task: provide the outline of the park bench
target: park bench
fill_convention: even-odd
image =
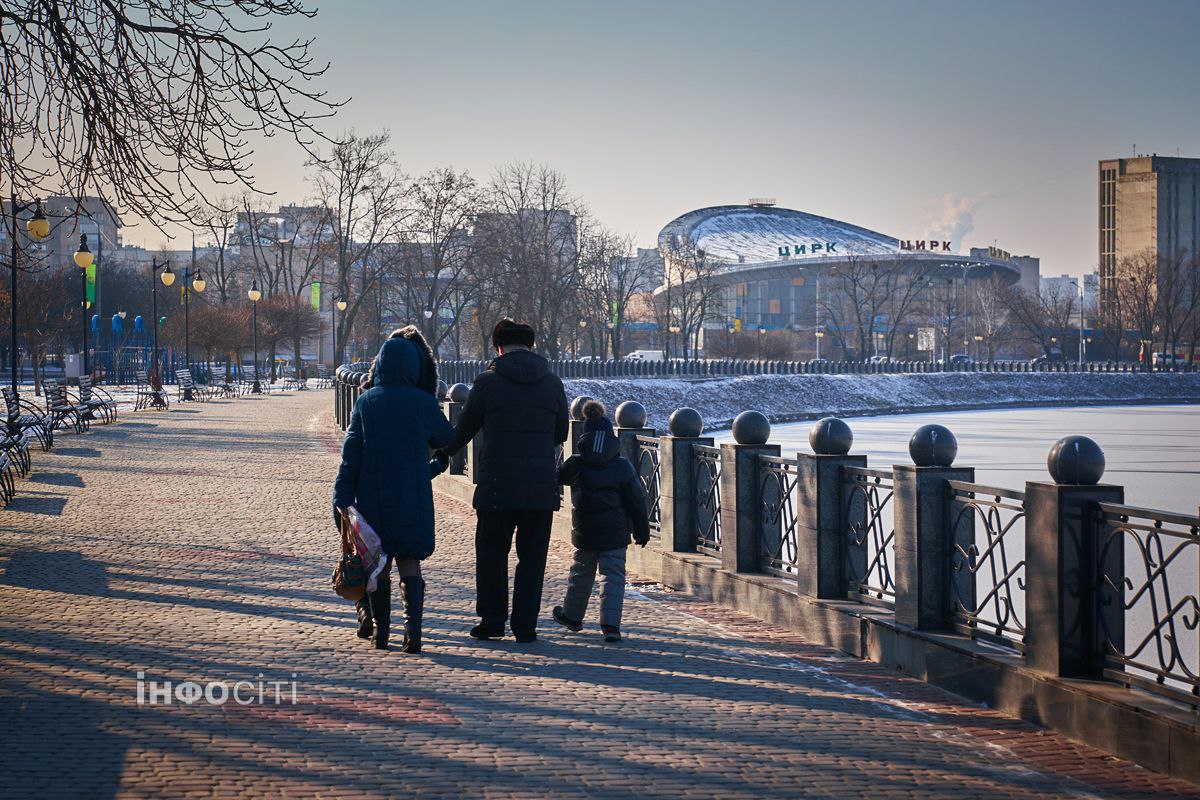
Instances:
[[[79,404],[85,406],[90,412],[93,419],[99,419],[105,423],[114,421],[117,413],[117,403],[108,392],[92,384],[91,376],[83,376],[79,379],[78,400]]]
[[[156,390],[150,384],[147,370],[137,370],[135,374],[136,388],[135,411],[147,408],[153,408],[166,411],[169,407],[169,398],[165,389]]]
[[[92,415],[89,409],[81,404],[73,403],[62,385],[55,379],[45,379],[43,383],[47,408],[52,420],[51,425],[52,429],[65,424],[71,425],[77,433],[84,433],[88,428]]]
[[[2,390],[6,409],[6,432],[11,437],[23,436],[27,441],[30,434],[36,437],[44,450],[49,450],[53,444],[53,434],[50,416],[30,401],[22,399],[19,404],[11,388],[5,386]]]
[[[270,393],[272,387],[266,376],[259,376],[255,366],[243,366],[240,378],[240,384],[244,393],[251,392],[257,376],[262,393]]]
[[[187,399],[204,402],[210,399],[216,393],[211,386],[197,383],[193,377],[190,369],[185,368],[175,370],[177,384],[177,401],[181,402]],[[186,396],[190,394],[190,399]]]
[[[215,396],[226,397],[237,397],[242,391],[236,381],[231,381],[227,376],[224,367],[211,362],[207,367],[209,377],[208,384]]]
[[[10,505],[15,496],[15,476],[16,468],[8,454],[0,452],[0,498],[5,506]]]
[[[19,403],[11,388],[5,386],[2,391],[6,409],[6,431],[8,436],[15,438],[19,437],[27,441],[30,434],[36,437],[44,450],[49,450],[53,444],[53,434],[52,419],[50,415],[27,400],[22,399]]]
[[[305,390],[307,387],[307,377],[302,377],[303,368],[297,368],[294,374],[283,379],[283,389]]]

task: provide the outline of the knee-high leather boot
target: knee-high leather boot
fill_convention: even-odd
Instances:
[[[374,627],[373,625],[371,609],[369,597],[365,596],[355,603],[358,620],[358,624],[357,637],[364,639],[368,639],[372,637]]]
[[[420,576],[407,576],[401,580],[401,590],[403,594],[405,629],[402,652],[407,653],[421,653],[422,622],[424,599],[426,583]]]
[[[390,630],[391,588],[390,578],[380,578],[377,583],[377,589],[369,594],[371,613],[374,620],[375,631],[372,639],[376,649],[387,649]]]

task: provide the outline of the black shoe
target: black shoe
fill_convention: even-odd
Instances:
[[[622,638],[618,627],[614,626],[602,626],[602,630],[605,642],[614,643],[621,642]]]
[[[356,634],[358,638],[369,639],[372,637],[374,626],[371,614],[371,609],[369,599],[365,596],[355,603],[358,619],[359,626]]]
[[[537,642],[537,636],[535,632],[530,632],[528,633],[519,633],[521,634],[514,633],[515,642],[523,644]]]
[[[573,620],[565,616],[562,606],[555,606],[552,612],[553,619],[561,625],[574,632],[580,632],[584,624],[580,621]]]
[[[372,638],[375,649],[388,649],[388,640],[390,631],[391,585],[390,579],[380,579],[377,584],[377,589],[369,594],[371,610],[375,626],[375,631]]]
[[[486,640],[490,640],[502,638],[504,634],[502,629],[498,630],[489,628],[482,624],[478,624],[470,630],[470,636],[477,639]]]
[[[426,583],[420,576],[406,576],[401,581],[401,590],[404,606],[403,610],[405,629],[401,652],[411,654],[420,653],[422,646],[422,626],[423,608]]]

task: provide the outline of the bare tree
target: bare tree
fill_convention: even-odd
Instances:
[[[656,296],[656,312],[659,319],[659,329],[666,334],[664,351],[667,357],[681,357],[686,360],[693,357],[699,348],[706,324],[715,320],[722,288],[716,277],[727,265],[721,260],[711,256],[701,248],[694,247],[690,241],[682,241],[670,247],[664,255],[664,285]],[[673,355],[671,346],[676,336],[680,337],[680,352]]]
[[[237,248],[234,236],[237,219],[234,200],[230,198],[221,198],[212,203],[204,202],[198,210],[197,221],[204,237],[209,241],[211,251],[202,258],[201,264],[207,271],[220,305],[228,302],[236,287],[237,260],[231,249]]]
[[[410,183],[397,166],[390,145],[390,133],[363,136],[351,132],[332,148],[328,156],[307,161],[318,202],[330,210],[330,242],[334,259],[334,296],[345,298],[348,308],[338,315],[336,363],[341,363],[345,340],[366,303],[375,302],[368,294],[376,288],[387,265],[382,250],[386,243],[398,242],[407,215],[411,213],[406,207],[407,193]]]
[[[480,191],[475,180],[467,172],[457,172],[451,168],[439,168],[423,175],[412,184],[410,192],[415,211],[406,227],[406,240],[396,252],[393,266],[388,269],[389,276],[396,278],[396,290],[388,296],[389,310],[402,319],[418,326],[436,354],[447,340],[453,338],[457,355],[460,323],[473,298],[469,277],[476,246],[471,230],[472,222],[480,203]]]
[[[485,192],[485,211],[476,216],[475,233],[479,246],[471,283],[481,319],[481,333],[490,331],[489,322],[508,314],[531,322],[539,333],[540,345],[550,358],[557,358],[562,349],[566,326],[576,327],[572,318],[581,271],[579,241],[591,222],[586,210],[568,190],[564,176],[548,166],[518,163],[497,169]]]
[[[99,194],[118,208],[152,220],[189,219],[214,185],[234,183],[253,189],[251,136],[283,133],[307,148],[321,136],[315,124],[337,108],[313,83],[327,68],[315,65],[309,53],[311,39],[276,45],[268,36],[275,21],[314,16],[296,0],[74,0],[3,0],[0,4],[0,118],[0,151],[14,197],[51,193],[72,195]]]

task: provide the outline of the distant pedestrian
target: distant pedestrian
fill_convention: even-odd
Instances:
[[[559,471],[559,482],[572,488],[572,542],[576,549],[563,605],[553,608],[553,618],[572,631],[580,632],[598,569],[601,576],[600,610],[599,619],[605,642],[619,642],[625,584],[626,550],[632,540],[644,547],[650,540],[647,501],[641,481],[633,465],[619,454],[618,443],[604,406],[593,399],[584,404],[584,432],[576,444],[577,453],[565,461]]]
[[[334,523],[339,525],[339,511],[353,505],[379,536],[389,562],[377,580],[377,588],[357,604],[360,638],[372,638],[376,649],[387,649],[390,630],[391,583],[389,574],[393,564],[399,577],[404,606],[405,632],[402,652],[420,653],[425,585],[419,563],[434,552],[434,509],[431,484],[432,475],[444,469],[447,462],[440,458],[430,463],[429,450],[447,445],[455,433],[436,400],[437,374],[432,352],[417,329],[411,326],[396,331],[382,346],[369,373],[369,387],[356,401],[343,445],[341,463],[334,488]]]
[[[478,435],[483,437],[473,472],[476,482],[473,503],[477,515],[476,542],[477,612],[481,620],[469,633],[477,639],[502,638],[507,620],[518,643],[535,642],[553,514],[560,507],[556,449],[568,436],[567,402],[561,380],[550,371],[548,361],[533,352],[535,333],[531,326],[504,319],[493,330],[492,343],[499,355],[474,382],[458,418],[456,434],[446,453],[452,455]],[[508,606],[508,556],[515,539],[518,559],[514,578],[511,617]]]

